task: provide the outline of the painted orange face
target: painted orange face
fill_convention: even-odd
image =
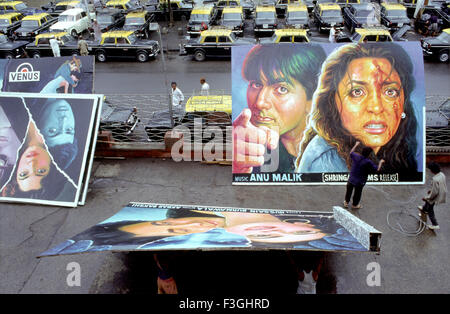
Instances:
[[[401,121],[401,117],[404,107],[404,93],[401,80],[399,75],[388,60],[383,58],[360,58],[352,61],[349,65],[347,70],[347,74],[343,77],[338,86],[338,91],[335,96],[335,100],[340,114],[343,125],[353,136],[367,146],[372,148],[376,154],[379,149],[390,141],[397,131]]]

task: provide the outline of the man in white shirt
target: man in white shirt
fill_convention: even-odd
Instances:
[[[49,43],[51,47],[54,57],[60,57],[60,53],[59,44],[58,40],[53,36],[54,37],[50,38]]]
[[[206,96],[209,95],[209,87],[210,89],[208,82],[207,84],[205,78],[201,78],[200,80],[201,86],[201,94],[202,96]]]
[[[184,100],[184,96],[180,89],[177,86],[176,82],[172,82],[171,84],[172,90],[172,102],[173,106],[180,106],[181,104]]]
[[[336,41],[336,26],[332,26],[334,27],[331,27],[329,35],[329,42],[331,43],[335,43]]]

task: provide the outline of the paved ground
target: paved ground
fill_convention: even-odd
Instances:
[[[127,254],[106,252],[35,259],[36,255],[114,214],[130,201],[283,209],[320,210],[331,210],[333,205],[339,205],[343,197],[345,186],[250,187],[232,186],[230,166],[208,165],[192,162],[176,163],[170,160],[135,159],[121,160],[105,160],[96,160],[86,205],[73,209],[42,206],[18,205],[2,203],[0,207],[0,270],[1,276],[0,293],[155,293],[154,265],[149,254],[140,252]],[[318,289],[325,293],[450,293],[449,241],[450,229],[448,224],[450,213],[447,207],[442,206],[437,209],[437,217],[441,224],[441,230],[434,232],[427,230],[417,237],[408,237],[390,229],[385,221],[389,210],[406,210],[414,213],[426,186],[406,186],[366,187],[363,196],[364,208],[354,214],[382,231],[382,250],[380,255],[366,254],[335,253],[326,255],[324,271]],[[180,259],[181,274],[180,291],[196,294],[212,294],[221,292],[283,294],[295,292],[295,280],[284,254],[277,252],[263,252],[255,254],[244,252],[193,252]],[[366,284],[367,264],[374,261],[378,262],[381,268],[381,287],[370,287]],[[81,287],[69,287],[65,280],[69,273],[66,269],[69,262],[78,262],[81,267]],[[415,222],[405,218],[410,228],[416,228]],[[444,172],[450,179],[450,168],[445,166]]]

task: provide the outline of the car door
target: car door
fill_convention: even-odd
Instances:
[[[114,37],[105,37],[103,41],[102,48],[106,51],[106,55],[109,56],[113,56],[113,57],[118,55],[118,52],[116,48],[116,38]]]
[[[134,47],[133,49],[130,43],[126,37],[119,37],[118,39],[117,37],[116,51],[117,55],[115,56],[125,56],[129,57],[130,56],[134,56],[135,52],[135,51]]]
[[[218,46],[217,51],[218,49],[218,55],[225,56],[230,56],[231,54],[231,48],[232,44],[231,39],[227,36],[219,36],[218,39]]]
[[[206,36],[203,43],[203,47],[206,54],[207,55],[211,55],[213,56],[218,54],[217,43],[217,37],[215,36]]]

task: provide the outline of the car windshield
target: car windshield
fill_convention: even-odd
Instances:
[[[127,37],[131,44],[132,44],[136,43],[137,39],[136,35],[134,34],[132,34]]]
[[[443,32],[438,36],[435,38],[437,39],[448,44],[450,43],[450,34],[446,33],[447,32]]]
[[[390,10],[387,12],[387,16],[392,17],[403,17],[407,18],[406,11],[407,10]]]
[[[0,26],[6,26],[10,24],[9,21],[9,19],[0,19]]]
[[[294,11],[292,12],[288,12],[288,13],[287,17],[291,19],[294,18],[298,18],[296,19],[303,18],[307,18],[307,11]]]
[[[21,24],[22,27],[28,27],[26,28],[35,27],[39,27],[39,24],[37,20],[23,20]]]
[[[259,19],[274,19],[275,17],[275,13],[273,12],[257,12],[256,17]]]
[[[99,24],[103,24],[112,23],[113,21],[113,17],[110,15],[97,15],[96,19]]]
[[[7,42],[8,40],[7,36],[5,35],[0,35],[0,44],[3,44]]]
[[[340,17],[341,15],[341,11],[339,10],[325,10],[323,11],[322,12],[322,17]]]
[[[226,21],[241,21],[241,14],[239,13],[224,13],[223,16],[223,20]]]
[[[16,5],[16,10],[22,10],[27,8],[27,7],[24,3],[20,3]]]
[[[60,15],[58,18],[58,22],[71,22],[75,21],[75,16],[71,15]]]
[[[59,5],[55,7],[55,10],[59,11],[63,11],[67,10],[67,5]]]
[[[145,22],[144,18],[140,18],[135,17],[131,18],[126,18],[126,20],[125,24],[128,25],[141,25],[145,23]]]
[[[190,19],[191,22],[208,22],[209,20],[209,14],[191,14]]]

